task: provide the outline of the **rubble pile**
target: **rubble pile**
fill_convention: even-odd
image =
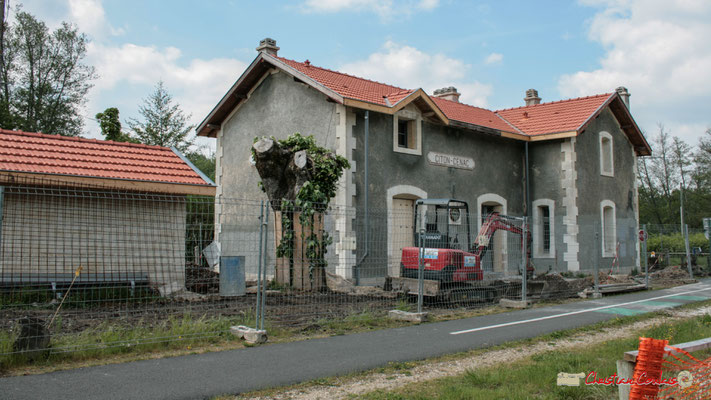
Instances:
[[[650,279],[655,283],[659,283],[667,285],[675,284],[692,283],[696,281],[690,278],[687,269],[679,266],[669,266],[660,271],[655,272],[650,274]]]

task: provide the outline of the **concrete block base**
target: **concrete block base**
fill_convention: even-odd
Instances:
[[[529,299],[525,301],[519,300],[501,299],[499,305],[506,308],[525,309],[531,307],[532,303]]]
[[[388,314],[389,318],[397,320],[407,321],[411,322],[420,323],[427,321],[428,313],[426,312],[419,313],[415,312],[409,312],[398,310],[391,310]]]
[[[230,329],[231,333],[238,337],[239,339],[244,340],[248,343],[253,344],[259,344],[267,342],[267,335],[266,330],[259,330],[251,328],[244,326],[232,326]]]
[[[585,299],[590,298],[595,299],[599,299],[603,297],[602,293],[600,292],[595,292],[588,289],[587,289],[577,294],[579,297]]]

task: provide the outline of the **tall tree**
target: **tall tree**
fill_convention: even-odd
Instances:
[[[86,101],[86,95],[96,77],[94,68],[83,63],[85,57],[88,40],[86,35],[79,33],[76,27],[65,22],[51,33],[44,22],[38,20],[32,15],[18,9],[15,24],[3,27],[0,64],[0,126],[47,133],[75,136],[80,134],[83,127],[82,108]]]
[[[695,178],[698,186],[703,187],[706,191],[711,191],[711,127],[705,131],[705,133],[699,140],[699,144],[694,159],[696,165]]]
[[[162,81],[158,81],[154,91],[143,102],[138,111],[143,116],[143,121],[132,118],[127,121],[128,125],[141,143],[169,147],[173,146],[182,152],[187,152],[193,143],[194,139],[189,137],[189,133],[194,129],[194,125],[187,124],[191,115],[185,115],[179,104],[173,104],[172,96],[167,92]]]

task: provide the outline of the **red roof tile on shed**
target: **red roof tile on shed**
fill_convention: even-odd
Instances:
[[[496,111],[496,113],[527,135],[531,136],[576,131],[603,105],[614,95],[609,93],[599,95],[558,101]]]
[[[78,176],[82,177],[114,179],[209,186],[207,182],[177,155],[171,149],[163,147],[52,135],[0,129],[0,170],[5,171]]]

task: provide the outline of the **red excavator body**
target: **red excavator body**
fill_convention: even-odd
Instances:
[[[426,199],[416,201],[414,222],[415,230],[420,226],[427,228],[415,233],[415,243],[417,247],[406,247],[402,248],[401,277],[418,279],[420,263],[422,262],[424,279],[438,281],[443,284],[481,281],[484,277],[481,261],[489,248],[490,241],[498,230],[504,230],[521,236],[523,242],[523,229],[513,223],[512,219],[493,212],[482,225],[480,231],[473,242],[469,234],[469,216],[467,202],[448,199]],[[530,261],[531,235],[526,230],[527,244],[527,273],[532,276],[533,270]],[[428,215],[435,217],[435,223],[427,223],[428,214],[421,212],[420,207],[435,207],[434,214]],[[460,226],[465,223],[465,227],[457,232],[451,230],[453,216]],[[466,250],[460,248],[459,236],[464,236],[464,243],[472,243]],[[446,223],[442,224],[440,219],[442,213],[447,217]]]

